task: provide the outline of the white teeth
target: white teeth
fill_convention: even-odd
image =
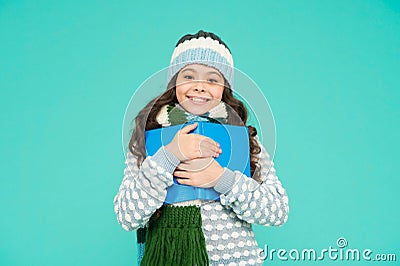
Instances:
[[[206,99],[202,98],[189,98],[194,102],[202,103],[208,101]]]

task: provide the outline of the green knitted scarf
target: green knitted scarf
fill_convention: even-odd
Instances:
[[[197,266],[209,265],[208,255],[206,249],[205,239],[202,230],[202,224],[201,211],[200,207],[194,205],[190,206],[184,206],[164,205],[156,212],[160,215],[151,218],[147,228],[140,228],[137,232],[137,237],[139,248],[138,264],[142,266],[161,266],[169,265],[173,266],[186,265],[199,265]],[[164,127],[185,123],[191,121],[200,121],[218,123],[226,123],[227,119],[226,105],[221,101],[220,104],[213,108],[205,114],[200,116],[194,115],[187,112],[178,104],[174,106],[167,105],[162,108],[157,116],[157,122]]]
[[[164,127],[169,126],[177,125],[179,124],[183,124],[187,122],[197,122],[201,121],[205,122],[222,123],[226,123],[228,115],[226,105],[222,100],[218,105],[214,107],[206,113],[202,115],[194,115],[190,113],[185,111],[181,105],[177,104],[174,106],[170,105],[166,105],[162,107],[156,118],[157,122]]]
[[[202,230],[202,220],[200,207],[194,206],[181,206],[163,205],[161,214],[159,218],[150,220],[146,235],[146,244],[143,258],[140,265],[162,266],[167,265],[175,266],[180,265],[209,265],[208,256],[206,249],[205,239]]]

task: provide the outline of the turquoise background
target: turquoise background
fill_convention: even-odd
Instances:
[[[349,248],[369,248],[376,253],[395,253],[399,258],[399,179],[398,168],[399,134],[400,5],[398,1],[284,1],[247,2],[199,1],[190,2],[100,1],[0,1],[1,180],[0,265],[136,265],[136,234],[124,231],[117,222],[113,209],[113,201],[123,177],[124,157],[121,141],[123,116],[127,105],[135,89],[149,76],[168,65],[175,44],[181,35],[202,29],[218,33],[232,50],[236,66],[250,76],[261,87],[269,102],[276,122],[277,144],[274,162],[278,176],[289,194],[290,210],[288,223],[278,228],[254,226],[259,245],[277,249],[308,248],[321,249],[335,247],[337,237],[346,237]],[[281,262],[275,259],[265,265],[364,265],[364,262],[331,261],[327,259],[321,262]],[[394,263],[370,262],[379,265],[396,265]]]

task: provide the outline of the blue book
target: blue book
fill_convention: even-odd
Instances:
[[[249,147],[248,128],[244,126],[239,126],[206,122],[197,122],[198,126],[190,133],[197,133],[208,137],[219,143],[222,150],[222,152],[216,160],[222,167],[226,167],[232,170],[238,170],[250,178],[250,158]],[[210,200],[219,200],[219,193],[212,188],[203,188],[195,187],[178,183],[174,176],[174,184],[167,189],[167,195],[164,204],[169,204],[183,201],[199,199]],[[145,131],[146,145],[146,152],[147,156],[153,155],[158,151],[160,147],[170,143],[178,131],[192,122],[188,123]]]

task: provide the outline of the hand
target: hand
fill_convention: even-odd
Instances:
[[[195,123],[186,126],[177,132],[172,141],[164,147],[171,152],[182,162],[183,162],[197,158],[210,157],[218,157],[222,151],[219,144],[210,138],[204,136],[199,134],[189,134],[189,132],[195,129],[199,124]]]
[[[175,170],[174,175],[178,183],[197,187],[206,188],[214,187],[218,182],[224,170],[216,160],[211,157],[203,158],[195,159],[179,164]]]

